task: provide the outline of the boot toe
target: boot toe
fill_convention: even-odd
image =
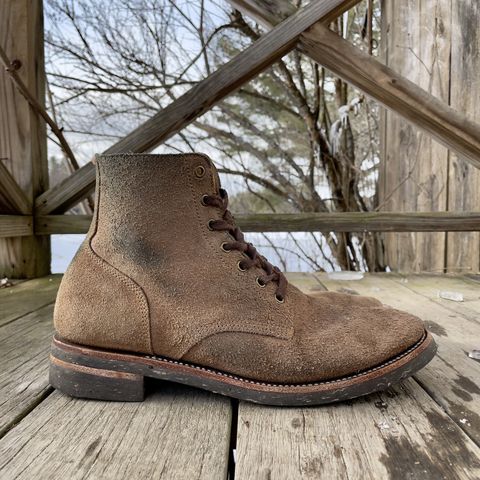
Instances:
[[[362,301],[362,306],[345,307],[347,299],[343,298],[341,304],[330,304],[330,308],[317,304],[317,321],[299,321],[297,332],[297,347],[301,353],[301,359],[309,381],[314,381],[314,377],[325,379],[338,378],[358,373],[383,364],[406,351],[420,341],[425,333],[423,322],[418,318],[408,313],[385,306],[378,302],[374,303]]]

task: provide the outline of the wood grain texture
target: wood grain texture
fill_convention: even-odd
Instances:
[[[440,407],[415,380],[410,380],[384,393],[371,395],[366,398],[327,407],[302,409],[290,408],[279,409],[240,403],[238,425],[236,479],[264,478],[287,479],[331,478],[340,479],[399,479],[410,478],[441,479],[476,478],[480,473],[479,448],[468,436],[480,431],[478,426],[473,427],[474,411],[456,410],[456,424],[444,412],[442,403]],[[314,295],[319,281],[335,290],[353,292],[366,282],[330,281],[325,273],[309,280],[307,275],[301,275],[302,289]],[[438,370],[431,368],[431,375],[437,375],[437,384],[452,380],[448,367]],[[384,285],[385,276],[368,276],[369,287],[379,291]],[[424,376],[418,379],[429,388],[429,378]],[[461,361],[458,368],[463,371],[464,367]],[[455,410],[451,404],[449,414]],[[410,295],[403,290],[403,297]],[[461,388],[455,381],[454,388]],[[290,278],[295,283],[296,275]],[[455,345],[456,353],[461,351]]]
[[[30,108],[26,100],[17,90],[6,72],[2,69],[0,73],[0,158],[15,180],[31,206],[36,196],[48,189],[48,172],[45,123]],[[43,47],[43,16],[42,1],[32,0],[5,0],[0,3],[0,43],[10,59],[21,61],[21,66],[18,73],[32,94],[43,104],[45,89]],[[50,241],[48,237],[32,237],[0,238],[0,276],[7,276],[13,278],[30,278],[44,275],[50,272]]]
[[[53,303],[0,327],[0,436],[20,418],[37,404],[49,392],[48,375],[48,362],[50,342],[53,332],[52,316],[53,312]]]
[[[227,475],[231,415],[230,402],[225,398],[194,390],[165,384],[157,388],[158,392],[150,395],[143,403],[124,403],[76,400],[56,392],[51,395],[35,409],[35,415],[30,415],[0,440],[0,477],[22,479],[40,478],[59,479],[117,479],[121,478],[144,479],[225,479]]]
[[[185,94],[163,109],[132,132],[108,149],[105,153],[132,152],[143,152],[151,150],[189,124],[213,106],[294,48],[301,33],[323,18],[331,20],[361,0],[324,0],[320,2],[313,2],[290,17],[277,27],[195,86]],[[70,177],[38,197],[36,201],[37,214],[61,213],[67,210],[92,190],[95,180],[95,170],[92,163],[88,163]]]
[[[383,33],[382,38],[385,62],[392,68],[426,90],[447,105],[450,100],[450,87],[449,83],[452,27],[451,18],[451,0],[408,0],[400,2],[383,2]],[[387,112],[384,118],[385,142],[380,182],[382,186],[379,200],[384,210],[407,211],[431,211],[447,209],[449,151],[394,113]],[[446,234],[385,236],[387,262],[392,269],[407,272],[413,271],[442,272],[444,267],[446,242]]]
[[[40,216],[36,217],[35,229],[38,234],[46,235],[59,234],[61,233],[66,234],[79,234],[86,233],[90,226],[92,219],[92,215],[50,215],[46,216]]]
[[[28,215],[0,215],[0,238],[19,237],[23,237],[30,236],[34,233],[33,224],[33,217]]]
[[[476,0],[464,0],[460,2],[452,0],[452,23],[455,27],[451,47],[452,52],[451,79],[451,105],[456,109],[463,112],[469,118],[474,121],[480,122],[480,34],[479,26],[480,22],[480,3]],[[449,187],[448,210],[480,210],[480,172],[452,151],[450,158],[449,173]],[[480,271],[480,234],[476,233],[468,234],[448,234],[446,264],[447,270],[455,273],[464,272],[476,273]]]
[[[48,385],[48,355],[53,328],[52,321],[54,293],[57,289],[60,276],[28,281],[0,291],[0,310],[4,321],[10,318],[10,323],[0,326],[0,434],[9,431],[0,441],[0,478],[106,478],[196,478],[201,479],[226,478],[229,455],[231,417],[230,401],[224,397],[156,382],[153,388],[157,393],[150,395],[143,404],[114,403],[73,400],[56,392],[44,399],[51,390]],[[48,299],[50,304],[24,316],[25,310],[39,305]],[[34,413],[24,416],[36,406]]]
[[[35,201],[35,207],[37,214],[42,215],[49,213],[61,213],[68,210],[79,202],[93,193],[95,188],[95,179],[96,175],[94,163],[88,162],[64,180],[58,183],[37,197]]]
[[[403,2],[384,2],[384,46],[387,64],[432,91],[471,121],[480,122],[480,81],[478,77],[480,40],[477,27],[480,20],[480,9],[476,1],[455,2],[450,0],[410,0]],[[410,127],[393,115],[387,114],[384,126],[386,131],[385,166],[380,198],[387,198],[394,192],[384,208],[390,210],[412,210],[416,205],[423,210],[449,210],[453,211],[478,210],[480,206],[480,172],[472,166],[460,152],[449,152],[438,145],[427,142],[421,133]],[[457,233],[445,235],[403,235],[386,237],[386,245],[391,267],[405,272],[414,271],[440,272],[444,269],[451,272],[478,272],[480,264],[480,236],[476,233]],[[410,179],[397,189],[398,184],[409,175]]]
[[[438,353],[432,362],[415,376],[423,386],[447,412],[464,431],[480,445],[480,364],[467,356],[467,352],[478,347],[479,332],[478,309],[476,316],[465,315],[459,307],[463,304],[436,298],[440,284],[432,277],[423,276],[415,277],[405,277],[385,275],[367,276],[359,281],[332,281],[325,275],[316,274],[322,283],[332,290],[343,291],[347,289],[358,294],[372,296],[393,307],[407,311],[422,318],[435,337],[438,347]],[[446,276],[441,283],[442,290],[465,292],[465,298],[472,298],[471,290],[463,290],[456,279],[452,284]]]
[[[478,384],[480,365],[464,354],[478,340],[480,299],[477,282],[459,277],[435,276],[368,275],[361,281],[331,280],[326,274],[288,273],[289,280],[311,295],[318,295],[325,284],[331,289],[373,295],[392,305],[417,314],[424,318],[439,343],[439,356],[412,380],[383,393],[340,404],[313,408],[275,408],[240,402],[237,427],[235,479],[380,479],[477,479],[480,474],[480,390]],[[16,298],[16,319],[0,327],[0,423],[9,430],[0,441],[0,478],[105,479],[130,478],[195,478],[214,479],[227,477],[232,412],[229,399],[200,391],[162,382],[152,382],[145,403],[115,403],[75,400],[47,389],[45,376],[51,329],[52,303],[24,316],[28,296],[46,299],[42,286],[52,284],[48,278],[19,283],[13,287],[0,290],[0,314]],[[438,290],[458,291],[464,294],[465,303],[449,302],[438,298]],[[22,419],[12,428],[12,419]]]
[[[399,281],[410,289],[431,301],[437,303],[454,314],[459,313],[470,321],[477,323],[480,327],[480,288],[479,283],[463,276],[451,275],[409,275],[406,277],[399,275],[388,276],[397,282]],[[464,302],[453,302],[440,297],[439,292],[454,292],[462,294]],[[478,342],[480,345],[480,333]]]
[[[54,302],[61,279],[61,275],[53,275],[19,283],[11,287],[0,289],[0,327],[38,309]]]
[[[480,165],[480,125],[470,120],[461,110],[457,111],[435,95],[435,89],[423,88],[409,80],[408,76],[385,65],[356,48],[331,31],[323,23],[319,23],[301,35],[297,48],[305,54],[337,75],[357,87],[388,108],[396,112],[440,141],[469,159],[478,169]],[[229,0],[233,5],[268,26],[276,25],[285,16],[296,10],[287,0],[272,1],[268,0]],[[432,9],[424,8],[427,24],[434,22],[435,16],[431,15]],[[438,46],[441,63],[448,53],[444,44],[442,52]],[[403,8],[409,8],[409,2],[397,2]]]
[[[362,399],[326,407],[302,409],[287,408],[277,409],[244,403],[240,403],[237,442],[237,461],[235,479],[240,480],[259,478],[283,480],[328,478],[337,479],[394,479],[417,478],[436,480],[441,479],[476,479],[480,473],[480,450],[426,393],[415,381],[411,380],[384,393],[371,395]]]
[[[32,205],[31,203],[10,172],[0,159],[0,213],[20,214],[27,215],[32,212]]]
[[[451,213],[447,212],[413,212],[409,213],[387,212],[341,212],[339,213],[268,214],[235,215],[236,222],[245,232],[316,232],[320,231],[351,232],[378,231],[382,232],[451,231],[480,231],[480,213],[472,212]],[[35,232],[40,235],[67,233],[87,233],[92,217],[88,215],[48,215],[36,217]]]

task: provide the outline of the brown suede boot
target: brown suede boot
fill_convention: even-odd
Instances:
[[[437,348],[420,320],[406,313],[384,306],[375,299],[327,292],[313,298],[300,292],[250,244],[246,243],[227,208],[227,193],[221,189],[216,169],[205,155],[140,155],[126,154],[97,157],[96,209],[88,235],[65,274],[58,294],[54,317],[56,333],[52,348],[50,378],[53,386],[73,396],[117,400],[143,400],[143,380],[145,376],[175,381],[258,403],[285,405],[320,404],[354,397],[385,388],[415,372],[431,360]]]

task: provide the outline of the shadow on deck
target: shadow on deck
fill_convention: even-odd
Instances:
[[[431,364],[412,379],[384,393],[337,405],[305,408],[273,408],[244,403],[190,388],[159,382],[149,384],[150,393],[144,403],[113,403],[73,400],[51,389],[47,378],[49,342],[51,337],[53,305],[60,278],[56,276],[22,282],[0,291],[0,478],[137,479],[261,479],[402,479],[411,478],[434,479],[480,479],[480,363],[468,357],[468,352],[480,346],[480,284],[473,277],[369,275],[360,280],[335,279],[323,274],[289,274],[289,280],[312,296],[325,289],[375,296],[385,303],[411,312],[423,318],[438,342],[439,352]],[[463,303],[439,298],[439,291],[463,294]]]

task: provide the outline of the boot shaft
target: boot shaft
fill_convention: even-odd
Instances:
[[[176,256],[192,256],[204,246],[203,235],[205,219],[201,218],[201,203],[203,195],[217,194],[220,187],[219,177],[214,166],[208,157],[198,154],[166,155],[151,155],[124,154],[97,156],[97,181],[96,208],[90,234],[94,251],[113,260],[117,257],[128,258],[135,264],[159,262],[170,253]]]
[[[257,280],[267,272],[256,266],[243,270],[238,265],[247,259],[246,254],[236,250],[227,252],[221,246],[235,239],[226,231],[216,231],[209,227],[212,221],[222,221],[224,210],[205,204],[204,195],[217,196],[221,192],[217,171],[209,158],[203,155],[124,155],[97,156],[97,179],[96,206],[91,227],[86,239],[66,273],[60,289],[55,314],[55,327],[60,336],[77,343],[101,347],[161,354],[171,358],[180,358],[203,338],[221,332],[241,332],[289,338],[292,334],[290,305],[281,305],[276,299],[276,284],[261,285]]]

